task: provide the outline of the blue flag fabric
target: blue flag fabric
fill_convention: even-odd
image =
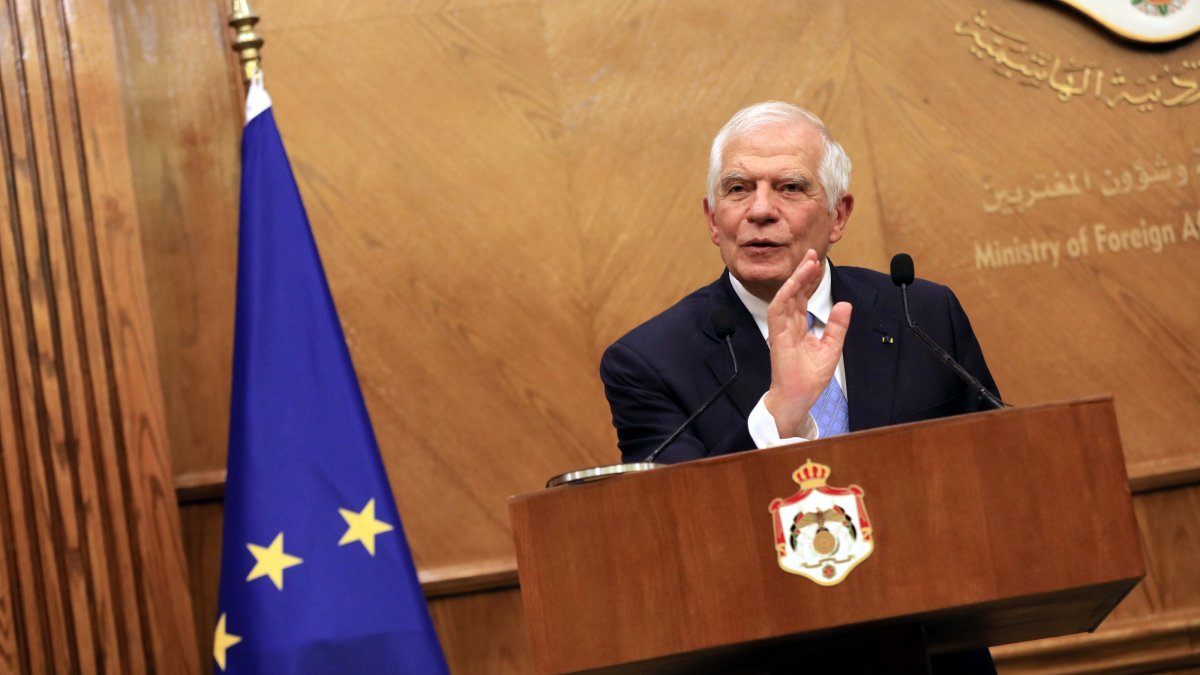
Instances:
[[[261,110],[244,129],[234,369],[218,618],[213,651],[219,673],[448,673],[419,585],[378,448],[302,202],[264,91],[256,82],[249,97]]]

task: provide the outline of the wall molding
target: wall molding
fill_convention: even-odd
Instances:
[[[1129,464],[1127,468],[1131,493],[1135,495],[1155,491],[1200,485],[1200,457],[1182,457]],[[213,470],[193,472],[176,475],[174,481],[177,499],[181,506],[199,502],[223,501],[226,473],[224,469]]]
[[[1188,486],[1200,483],[1200,457],[1193,455],[1157,460],[1138,462],[1127,466],[1130,487],[1133,495],[1154,491]]]
[[[519,587],[515,556],[506,556],[494,559],[429,569],[419,570],[418,574],[425,596],[432,598]],[[1172,460],[1159,462],[1144,462],[1129,467],[1129,487],[1134,495],[1169,489],[1182,488],[1200,484],[1200,464],[1188,461]],[[175,477],[175,490],[180,508],[223,501],[226,475],[225,469],[181,474]]]
[[[1102,625],[1095,633],[1069,636],[996,647],[991,650],[998,669],[1006,673],[1053,673],[1058,674],[1095,673],[1127,673],[1158,672],[1192,666],[1200,666],[1200,610],[1154,614],[1148,617]]]

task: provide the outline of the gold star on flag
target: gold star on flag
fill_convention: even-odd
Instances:
[[[287,554],[283,551],[283,535],[281,531],[268,547],[264,547],[248,543],[247,547],[257,560],[256,565],[251,571],[246,580],[250,581],[263,576],[268,576],[280,591],[283,587],[283,570],[303,563],[303,559]]]
[[[360,513],[345,509],[339,509],[339,512],[348,524],[348,529],[339,542],[339,546],[357,541],[362,543],[371,556],[375,555],[375,535],[394,530],[392,525],[375,519],[375,500],[371,499]]]
[[[226,632],[226,614],[222,613],[220,617],[214,633],[214,637],[213,656],[221,670],[224,671],[226,664],[226,650],[242,641],[241,636],[230,634]]]

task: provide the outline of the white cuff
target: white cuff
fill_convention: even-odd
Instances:
[[[765,392],[747,418],[748,431],[757,448],[761,449],[819,439],[819,430],[815,422],[810,415],[811,428],[818,429],[818,433],[811,438],[798,437],[780,438],[775,420],[765,406]]]

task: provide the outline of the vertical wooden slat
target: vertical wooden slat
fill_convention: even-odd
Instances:
[[[88,434],[86,401],[92,396],[78,356],[80,330],[77,262],[72,244],[72,225],[80,222],[89,195],[74,179],[78,162],[71,139],[80,137],[79,128],[71,124],[69,57],[60,7],[53,2],[31,2],[36,24],[36,46],[41,57],[38,75],[43,85],[41,106],[45,114],[36,117],[44,125],[46,161],[40,163],[45,225],[39,232],[39,253],[46,281],[54,370],[53,379],[57,387],[58,418],[65,438],[55,445],[56,482],[63,486],[62,505],[67,543],[64,557],[72,584],[71,592],[72,612],[80,631],[81,667],[93,665],[99,672],[109,671],[127,660],[119,658],[124,643],[116,639],[113,629],[114,617],[106,600],[109,583],[95,513],[83,505],[97,503],[91,452],[96,440]],[[116,644],[119,649],[107,651],[103,646]]]
[[[8,543],[0,560],[0,672],[197,672],[199,668],[165,441],[162,406],[146,301],[136,218],[119,100],[110,11],[103,1],[67,4],[61,0],[5,0],[0,50],[0,165],[3,169],[0,208],[9,218],[0,238],[0,325],[3,329],[0,399],[0,534]]]
[[[130,585],[137,612],[127,634],[132,665],[144,661],[146,672],[192,673],[198,671],[200,658],[191,639],[194,631],[187,589],[187,572],[180,539],[178,511],[173,492],[161,391],[151,327],[138,221],[122,110],[111,6],[97,0],[71,6],[70,37],[73,68],[73,113],[87,132],[76,139],[84,157],[80,183],[91,196],[84,204],[90,226],[86,229],[97,308],[99,348],[105,379],[103,396],[111,413],[112,441],[100,463],[112,467],[107,484],[109,503],[117,510],[114,514],[129,562],[120,572],[131,575]]]
[[[9,271],[13,266],[7,255],[8,247],[0,246],[0,345],[3,352],[3,385],[0,389],[0,417],[6,421],[0,427],[0,484],[7,494],[19,494],[16,487],[22,484],[21,477],[25,475],[24,454],[16,451],[24,443],[23,418],[19,397],[16,351],[10,317],[9,292]],[[20,580],[31,577],[27,558],[17,556],[17,546],[6,546],[0,562],[0,615],[0,664],[11,670],[30,667],[31,661],[39,662],[41,650],[35,655],[30,654],[30,643],[40,645],[44,634],[39,623],[18,621],[29,598],[22,591]],[[8,73],[0,70],[0,163],[4,168],[4,189],[0,191],[0,206],[11,224],[17,222],[15,174],[8,125],[10,117],[6,105],[9,95],[6,89],[10,81]],[[24,503],[0,499],[0,540],[14,542],[24,535]],[[2,31],[0,35],[0,63],[15,62],[11,31]],[[11,5],[5,4],[6,26],[13,26]]]
[[[6,169],[10,176],[10,221],[4,242],[7,302],[14,358],[11,394],[17,403],[14,419],[22,421],[17,445],[10,451],[23,455],[17,462],[18,483],[11,492],[15,512],[14,541],[25,543],[32,555],[19,579],[27,610],[40,606],[33,611],[43,633],[37,656],[55,670],[79,669],[78,646],[69,610],[70,603],[61,556],[54,554],[55,543],[62,540],[62,519],[56,500],[49,462],[52,429],[43,369],[43,344],[46,339],[48,320],[44,304],[44,277],[37,261],[37,240],[44,218],[32,106],[36,104],[40,84],[36,75],[39,54],[30,45],[34,28],[29,5],[7,2],[10,47],[14,56],[6,76],[6,134],[8,138]],[[53,636],[65,636],[59,649],[52,648]]]
[[[18,284],[12,246],[3,243],[0,247],[0,348],[3,354],[3,385],[0,389],[0,480],[5,495],[24,497],[21,486],[27,484],[28,471],[25,452],[25,423],[20,392],[17,354],[20,347],[12,322],[21,323],[10,298],[16,298],[14,284]],[[39,582],[29,556],[18,555],[18,546],[4,546],[0,564],[0,629],[0,668],[11,673],[46,668],[45,611],[30,617],[26,609],[37,594],[33,587]],[[19,48],[16,39],[15,4],[8,2],[3,4],[4,20],[0,25],[0,152],[4,180],[0,195],[0,209],[11,226],[17,226],[20,214],[17,208],[16,157],[12,147],[14,132],[10,123],[21,120],[15,101],[19,99],[15,70]],[[26,515],[29,510],[24,498],[0,498],[0,539],[7,542],[29,542]],[[6,241],[10,231],[6,228],[0,235],[0,240]]]
[[[71,389],[79,452],[76,459],[77,498],[97,508],[79,510],[84,518],[84,541],[96,542],[85,549],[93,583],[91,602],[100,623],[95,627],[99,643],[114,647],[102,650],[101,671],[113,671],[119,663],[123,672],[145,672],[144,603],[137,601],[138,589],[127,570],[136,570],[137,561],[129,556],[129,520],[122,502],[126,491],[110,469],[119,465],[114,446],[120,441],[119,424],[113,425],[114,405],[109,394],[112,381],[107,372],[110,364],[103,285],[99,282],[98,252],[92,235],[96,227],[86,172],[84,138],[75,88],[70,33],[65,7],[60,1],[44,4],[43,21],[49,59],[60,71],[47,78],[53,86],[55,134],[56,182],[62,210],[68,216],[60,231],[62,272],[68,287],[60,290],[60,309],[64,317],[64,360],[70,368],[67,378],[82,385]],[[80,199],[70,200],[67,195],[81,195]]]

